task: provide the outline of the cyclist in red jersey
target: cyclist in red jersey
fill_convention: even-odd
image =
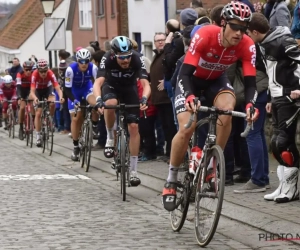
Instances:
[[[30,86],[31,82],[32,70],[34,63],[33,61],[25,61],[23,64],[23,71],[18,73],[17,74],[16,79],[17,89],[18,103],[20,106],[18,117],[19,125],[20,125],[19,130],[19,139],[22,140],[24,139],[23,132],[23,125],[25,113],[25,108],[26,102],[23,100],[27,99],[30,93]],[[31,108],[32,114],[34,114],[33,112],[33,108]]]
[[[197,107],[194,103],[195,96],[200,96],[202,91],[208,102],[218,108],[226,110],[233,110],[235,106],[235,94],[224,71],[231,65],[238,60],[242,60],[245,88],[245,92],[247,119],[248,123],[258,118],[258,111],[253,106],[255,102],[257,94],[256,89],[256,71],[255,67],[256,53],[255,46],[252,40],[245,34],[252,17],[251,9],[246,5],[237,1],[226,4],[221,13],[222,22],[220,27],[213,25],[207,25],[198,30],[193,37],[189,48],[179,74],[175,92],[175,103],[174,103],[179,125],[179,129],[172,142],[172,145],[168,178],[163,190],[162,196],[165,210],[171,211],[175,209],[176,205],[176,193],[178,168],[182,163],[188,147],[188,143],[195,129],[196,122],[194,122],[190,129],[183,128],[190,118],[190,113]],[[217,128],[217,133],[216,144],[220,146],[224,149],[231,131],[231,116],[220,116]],[[208,177],[207,181],[210,183],[216,179],[211,170],[211,164],[208,165]],[[254,111],[254,115],[250,117],[250,110]],[[200,102],[196,105],[200,107]]]
[[[57,91],[61,103],[65,102],[64,101],[63,95],[57,80],[53,72],[49,69],[47,60],[41,59],[37,63],[37,68],[32,74],[30,93],[31,98],[34,99],[35,104],[38,105],[36,112],[35,119],[35,126],[37,139],[36,144],[37,147],[41,147],[42,144],[40,135],[41,125],[41,116],[42,110],[41,105],[39,105],[39,100],[43,102],[46,98],[49,101],[55,101],[55,95],[53,91],[53,87]],[[55,106],[53,102],[50,106],[50,114],[52,119],[55,111]]]
[[[8,123],[7,114],[8,107],[9,103],[6,101],[12,101],[12,107],[15,113],[17,109],[17,102],[16,87],[15,83],[10,75],[5,75],[2,80],[3,82],[0,86],[0,101],[2,104],[2,112],[5,124],[5,125],[4,129],[7,130]]]

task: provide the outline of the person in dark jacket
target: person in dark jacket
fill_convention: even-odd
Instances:
[[[158,112],[158,116],[161,121],[165,137],[166,145],[166,151],[165,156],[163,160],[168,161],[170,154],[171,143],[173,138],[176,133],[176,128],[174,124],[172,103],[164,86],[164,71],[162,67],[161,68],[164,57],[165,34],[161,33],[156,33],[154,37],[155,49],[154,51],[155,55],[153,59],[152,63],[150,67],[150,76],[151,98],[152,104],[156,106]]]
[[[15,82],[17,74],[17,73],[21,73],[23,70],[22,65],[21,67],[20,62],[18,58],[15,58],[12,60],[13,66],[8,70],[9,74],[9,76],[10,74]]]
[[[262,14],[254,13],[248,28],[248,34],[255,42],[259,44],[260,49],[269,77],[269,89],[272,100],[270,105],[267,105],[267,112],[272,110],[273,130],[273,134],[271,140],[271,147],[273,155],[280,165],[277,167],[277,174],[280,182],[278,188],[272,193],[264,196],[264,200],[274,201],[278,203],[282,203],[295,200],[299,200],[299,191],[297,187],[299,168],[299,152],[295,141],[299,109],[294,103],[293,99],[296,98],[295,92],[299,91],[299,76],[300,50],[296,41],[293,37],[288,27],[282,26],[277,26],[271,29],[267,19]]]

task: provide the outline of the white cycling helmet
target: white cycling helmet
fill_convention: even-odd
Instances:
[[[13,80],[12,76],[8,75],[5,75],[2,79],[4,84],[10,84],[14,81]]]
[[[77,62],[79,60],[89,60],[91,59],[91,55],[90,51],[84,48],[81,49],[76,52],[76,58]]]

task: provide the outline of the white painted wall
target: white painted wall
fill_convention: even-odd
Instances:
[[[133,33],[141,33],[141,38],[142,42],[148,41],[153,43],[152,49],[154,49],[154,44],[153,40],[155,32],[165,32],[165,19],[164,0],[128,0],[128,19],[129,33],[129,37],[134,39]],[[169,10],[175,9],[176,4],[176,0],[171,0],[173,1],[168,1],[169,6]],[[149,52],[150,48],[146,48],[143,45],[142,52],[144,52],[149,59],[153,58],[149,56]]]
[[[41,24],[33,34],[19,47],[20,53],[20,54],[16,56],[20,59],[21,63],[28,59],[31,55],[35,55],[38,59],[44,58],[43,59],[49,60],[48,51],[45,50],[44,39],[44,24]],[[70,3],[71,0],[64,0],[53,13],[51,17],[54,18],[65,18],[65,27],[67,21]],[[71,31],[67,31],[66,34],[66,50],[70,52],[72,54],[73,49],[72,46],[72,36]],[[54,65],[54,52],[53,54],[53,67]]]

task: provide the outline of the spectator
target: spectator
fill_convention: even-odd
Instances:
[[[152,104],[156,106],[159,118],[161,122],[165,137],[166,143],[166,152],[165,156],[163,160],[167,162],[169,159],[172,140],[176,132],[176,127],[174,124],[174,118],[172,104],[167,92],[164,87],[164,71],[161,66],[163,61],[164,55],[164,49],[166,37],[164,33],[155,33],[154,38],[155,49],[154,51],[155,55],[152,62],[150,69],[150,76],[151,98]]]
[[[13,66],[8,70],[9,76],[10,74],[15,82],[16,79],[17,73],[21,73],[23,70],[22,65],[21,67],[20,62],[18,58],[12,58],[14,59],[12,60]]]
[[[298,44],[300,45],[300,1],[298,1],[294,9],[293,21],[292,24],[291,28],[291,32]]]
[[[93,146],[92,150],[95,151],[101,150],[104,149],[107,137],[107,133],[105,125],[104,115],[101,115],[98,124],[98,139],[97,143]],[[105,51],[101,50],[95,51],[97,52],[92,53],[91,61],[99,68],[100,63],[102,58],[105,53]]]
[[[70,115],[68,107],[67,95],[66,95],[64,87],[65,87],[65,73],[68,66],[67,62],[65,60],[61,60],[59,64],[58,73],[58,80],[60,84],[61,88],[63,92],[63,96],[65,100],[65,102],[61,105],[63,105],[62,109],[63,125],[63,130],[59,133],[62,134],[69,134],[70,136],[70,132],[71,120]]]
[[[89,50],[92,55],[95,51],[95,49],[91,46],[87,46],[86,49]],[[98,49],[98,51],[99,51],[99,50]]]
[[[254,14],[255,10],[253,4],[248,0],[237,0],[239,1],[249,6],[249,7]]]
[[[276,1],[277,0],[267,0],[267,2],[264,7],[264,13],[265,17],[269,20],[270,15]]]
[[[276,0],[272,10],[270,14],[269,19],[270,28],[273,28],[277,26],[283,26],[290,27],[291,21],[291,17],[290,12],[285,1],[286,0]]]
[[[97,41],[91,41],[90,44],[90,46],[94,48],[95,52],[100,50],[99,42]]]
[[[198,14],[198,18],[202,18],[200,17],[207,16],[208,15],[207,10],[201,7],[197,7],[199,8],[195,8],[195,10]]]
[[[71,63],[75,61],[73,60],[70,53],[65,50],[59,50],[58,57],[59,55],[59,60],[62,61],[60,60],[65,60],[65,61],[69,67],[70,62]],[[66,101],[65,103],[67,103]]]
[[[191,2],[191,8],[195,8],[194,9],[201,7],[202,9],[203,5],[201,0],[194,0],[192,1]]]
[[[212,24],[219,26],[221,26],[221,19],[222,21],[221,14],[222,10],[224,6],[225,5],[217,5],[211,10],[210,15],[210,19],[212,20]]]

